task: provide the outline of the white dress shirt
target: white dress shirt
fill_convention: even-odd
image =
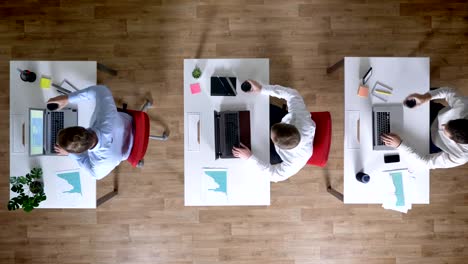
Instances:
[[[132,117],[126,113],[118,112],[112,95],[109,89],[105,86],[92,86],[82,90],[74,92],[68,95],[69,103],[77,104],[81,101],[90,100],[96,101],[95,109],[91,121],[91,125],[90,129],[96,133],[98,140],[97,146],[85,152],[78,154],[70,154],[69,156],[76,160],[80,166],[85,169],[95,178],[99,180],[108,175],[122,161],[127,159],[131,151],[133,144]]]
[[[449,138],[445,135],[443,126],[451,120],[468,118],[468,97],[464,97],[457,94],[454,90],[447,87],[443,87],[429,92],[433,98],[430,99],[446,99],[448,106],[440,110],[437,117],[431,125],[431,138],[433,143],[442,150],[441,152],[427,155],[422,155],[416,152],[410,147],[403,142],[401,144],[398,148],[402,153],[412,159],[422,163],[431,169],[456,167],[465,164],[468,160],[468,144],[459,144]]]
[[[285,180],[294,175],[302,168],[304,167],[311,156],[313,152],[313,142],[315,131],[315,124],[311,117],[310,113],[307,109],[303,100],[299,93],[295,90],[277,85],[264,85],[261,90],[261,94],[272,96],[286,100],[289,112],[280,122],[293,125],[298,129],[301,137],[300,142],[295,148],[286,150],[278,148],[275,144],[276,151],[283,161],[279,164],[271,165],[269,161],[261,161],[253,155],[248,159],[248,162],[256,164],[258,166],[268,174],[272,182],[276,182]]]

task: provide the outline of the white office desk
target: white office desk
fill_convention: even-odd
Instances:
[[[245,93],[240,89],[242,82],[248,79],[253,79],[265,84],[269,84],[269,59],[185,59],[184,64],[184,152],[185,196],[185,205],[191,206],[214,205],[270,205],[270,183],[269,178],[261,174],[256,167],[248,166],[246,161],[239,159],[221,159],[215,160],[214,143],[214,110],[220,111],[229,110],[249,110],[251,121],[251,140],[252,152],[261,159],[269,161],[269,97],[258,94],[254,95]],[[223,76],[237,77],[237,96],[232,97],[222,96],[210,96],[210,76]],[[212,193],[207,193],[207,183],[209,179],[202,168],[227,168],[227,194],[221,194],[217,196]],[[189,115],[200,115],[200,139],[199,150],[190,150],[189,143],[190,137],[197,137],[197,131],[189,131]],[[197,80],[192,77],[192,71],[197,64],[203,72],[201,77]],[[192,83],[200,83],[201,92],[197,94],[192,94],[190,88]]]
[[[372,151],[372,104],[386,103],[370,94],[376,82],[380,82],[394,89],[392,95],[387,97],[387,103],[402,103],[406,96],[412,93],[418,93],[423,94],[429,91],[430,72],[429,65],[429,58],[385,58],[373,57],[369,58],[345,57],[345,102],[344,177],[344,203],[382,203],[384,193],[382,189],[383,177],[388,177],[388,172],[383,174],[382,170],[387,170],[401,168],[408,168],[411,173],[407,173],[405,177],[411,177],[411,203],[429,204],[429,170],[425,168],[419,168],[412,165],[411,161],[403,160],[398,163],[385,164],[383,159],[385,153],[397,153],[397,150],[389,151]],[[404,131],[399,135],[420,153],[429,153],[429,103],[412,109],[404,107]],[[373,67],[373,73],[367,84],[369,88],[369,98],[364,98],[357,96],[358,85],[369,67]],[[360,143],[358,149],[352,144],[355,128],[351,117],[357,113],[360,117]],[[371,176],[370,182],[366,184],[358,182],[355,177],[356,173],[362,170]]]
[[[44,188],[47,199],[41,203],[39,208],[96,208],[96,181],[85,171],[81,169],[75,161],[65,156],[29,156],[29,108],[38,108],[45,109],[47,100],[59,95],[53,87],[46,89],[40,88],[40,79],[42,75],[52,77],[52,82],[58,84],[65,78],[79,89],[85,88],[96,84],[96,61],[10,61],[10,176],[23,176],[34,167],[41,167],[43,171]],[[80,177],[81,193],[65,193],[73,187],[66,181],[56,176],[56,172],[68,170],[80,170]],[[95,103],[85,102],[78,107],[78,125],[88,127]],[[33,83],[21,81],[17,68],[34,72],[38,77]],[[22,141],[23,135],[23,123],[24,125],[24,146]],[[15,193],[10,193],[10,197],[14,197]]]

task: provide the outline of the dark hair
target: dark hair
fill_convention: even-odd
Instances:
[[[446,127],[448,131],[451,135],[451,139],[458,143],[463,144],[468,144],[468,119],[457,119],[455,120],[450,120],[446,125]]]
[[[272,139],[273,143],[282,149],[291,149],[295,147],[299,144],[301,138],[300,134],[298,130],[295,126],[289,124],[283,123],[277,123],[272,126],[271,130],[274,134],[273,138]]]
[[[83,127],[77,126],[73,126],[75,127],[70,127],[60,130],[58,134],[57,144],[65,150],[70,153],[81,153],[86,151],[92,147],[94,143],[94,136],[93,132]]]

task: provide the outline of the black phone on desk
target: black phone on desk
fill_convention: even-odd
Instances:
[[[400,162],[400,158],[399,154],[388,154],[384,155],[384,162],[387,163],[395,163]]]

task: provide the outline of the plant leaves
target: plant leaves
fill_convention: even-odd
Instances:
[[[14,210],[20,209],[19,208],[19,204],[16,203],[16,202],[9,200],[11,201],[9,201],[7,206],[9,211]]]
[[[17,178],[18,182],[22,184],[27,184],[28,182],[27,178],[23,176],[21,176]]]
[[[15,192],[16,193],[20,193],[18,194],[24,193],[24,189],[22,185],[16,184],[11,187],[11,191]]]
[[[42,177],[42,169],[40,168],[33,168],[31,171],[31,177],[34,179],[38,179]]]

